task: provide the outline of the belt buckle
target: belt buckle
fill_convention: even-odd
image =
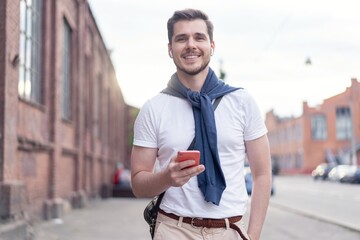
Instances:
[[[191,218],[191,222],[190,225],[194,228],[201,228],[201,226],[195,226],[194,223],[195,219],[197,219],[202,220],[199,218],[193,217],[195,218]]]

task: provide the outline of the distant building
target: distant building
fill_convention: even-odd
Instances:
[[[360,83],[355,79],[351,79],[351,86],[342,93],[324,100],[322,104],[316,107],[309,107],[306,101],[303,104],[303,114],[295,118],[281,118],[271,111],[266,114],[266,125],[269,131],[268,135],[270,141],[272,161],[276,168],[279,167],[281,172],[297,172],[308,173],[316,167],[319,163],[330,162],[360,165]]]
[[[110,57],[87,1],[83,0],[31,1],[25,0],[0,1],[0,219],[0,240],[5,228],[11,231],[11,226],[2,227],[16,220],[21,222],[26,215],[36,219],[47,219],[59,217],[69,207],[78,208],[84,206],[87,200],[98,196],[107,197],[110,191],[111,177],[117,163],[127,159],[128,145],[127,107],[117,81],[114,68]],[[15,224],[12,231],[17,234],[25,228],[26,224]]]

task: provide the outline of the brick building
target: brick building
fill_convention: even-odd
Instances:
[[[67,206],[82,207],[88,198],[107,195],[115,163],[126,160],[128,143],[127,108],[122,95],[109,54],[88,4],[86,0],[0,0],[0,220],[0,239],[2,225],[11,224],[14,220],[22,221],[26,215],[36,219],[59,217]]]
[[[295,118],[281,118],[275,115],[273,111],[269,111],[266,115],[266,125],[269,131],[268,135],[270,143],[273,164],[278,167],[284,172],[301,172],[308,173],[312,170],[319,164],[325,162],[334,162],[348,164],[355,164],[360,165],[360,83],[355,79],[351,79],[351,86],[341,93],[324,100],[323,103],[315,107],[309,107],[306,101],[303,104],[303,114]]]

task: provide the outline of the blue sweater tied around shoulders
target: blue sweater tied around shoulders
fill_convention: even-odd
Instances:
[[[176,74],[173,74],[165,89],[161,92],[163,93],[186,99],[192,104],[193,113],[195,122],[195,140],[194,149],[201,151],[200,158],[200,163],[205,166],[205,171],[197,176],[199,188],[203,194],[206,201],[211,202],[216,205],[219,205],[223,192],[226,187],[226,183],[224,175],[221,168],[217,145],[217,134],[213,107],[212,102],[215,99],[238,89],[230,86],[219,80],[212,69],[210,68],[202,88],[200,92],[194,91],[186,87],[181,83]]]

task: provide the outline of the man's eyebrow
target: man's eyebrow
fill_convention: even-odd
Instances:
[[[189,35],[185,34],[179,34],[174,36],[175,40],[177,38],[183,37],[187,37]],[[206,37],[206,34],[201,32],[198,32],[194,34],[197,36],[201,36]]]

